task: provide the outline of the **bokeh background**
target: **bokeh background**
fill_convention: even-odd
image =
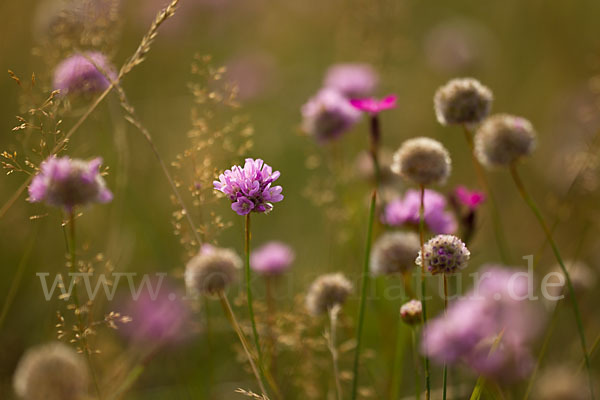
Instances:
[[[383,145],[394,150],[407,138],[426,135],[442,141],[453,156],[453,173],[443,193],[460,184],[476,189],[477,181],[460,129],[441,127],[434,118],[432,98],[436,88],[455,76],[474,76],[494,91],[493,111],[519,114],[531,120],[539,135],[538,149],[522,168],[524,179],[550,221],[557,219],[556,236],[565,257],[586,261],[597,274],[600,264],[598,188],[600,168],[598,154],[600,72],[599,3],[594,1],[546,2],[537,0],[492,2],[460,1],[434,3],[408,0],[254,1],[240,0],[181,0],[180,10],[162,26],[146,60],[123,79],[123,87],[143,124],[148,128],[162,156],[170,164],[189,147],[195,112],[204,110],[190,91],[189,82],[222,85],[192,73],[191,64],[211,55],[211,65],[228,67],[222,79],[237,82],[239,107],[212,105],[214,126],[225,127],[236,115],[253,126],[252,147],[243,154],[222,151],[207,168],[212,173],[243,161],[244,156],[261,157],[280,172],[285,200],[270,214],[253,218],[253,244],[275,239],[289,243],[297,251],[294,266],[277,290],[277,305],[280,310],[300,313],[297,299],[318,273],[341,270],[358,282],[366,225],[369,184],[356,175],[355,158],[368,145],[365,120],[333,146],[320,146],[300,131],[300,107],[320,88],[326,68],[337,62],[363,62],[371,64],[381,76],[377,95],[398,94],[398,108],[382,114]],[[119,271],[168,274],[170,286],[183,291],[182,271],[191,253],[184,232],[180,232],[171,190],[145,139],[123,117],[118,98],[112,93],[85,122],[68,144],[68,155],[84,158],[102,156],[108,169],[107,183],[116,193],[114,202],[84,210],[77,224],[82,250],[90,260],[99,253]],[[29,151],[34,139],[23,140],[25,133],[12,131],[22,116],[50,91],[52,73],[57,61],[77,48],[100,48],[119,67],[131,56],[163,2],[159,0],[125,0],[109,14],[107,26],[99,28],[97,41],[56,43],[48,31],[54,17],[78,1],[25,0],[0,3],[0,71],[12,70],[26,85],[34,72],[37,86],[28,92],[6,75],[0,81],[0,148],[42,161]],[[0,302],[10,299],[0,323],[0,398],[12,398],[11,378],[23,350],[56,337],[56,311],[64,308],[64,300],[45,301],[35,272],[65,271],[65,247],[61,212],[26,202],[24,193],[0,221]],[[238,398],[233,389],[254,386],[217,303],[192,309],[184,340],[145,353],[119,330],[99,328],[94,340],[100,352],[95,361],[105,377],[126,361],[122,359],[136,350],[149,356],[144,371],[125,399],[199,399]],[[538,276],[554,267],[554,259],[535,220],[521,201],[506,171],[498,170],[489,174],[501,211],[514,265],[525,267],[524,255],[534,254]],[[382,398],[387,391],[389,361],[395,341],[395,313],[401,301],[376,299],[368,304],[364,398]],[[187,195],[195,219],[214,211],[229,227],[207,234],[208,241],[243,251],[243,218],[232,213],[225,199],[213,199],[199,206]],[[566,306],[543,365],[580,361],[575,327]],[[471,272],[484,263],[499,263],[490,216],[482,209],[472,249]],[[315,372],[322,368],[316,396],[299,388],[312,386],[298,372],[286,398],[327,398],[327,347],[315,342]],[[597,291],[591,290],[581,300],[589,341],[598,335]],[[68,130],[91,102],[84,99],[58,111],[63,130]],[[4,205],[27,177],[20,172],[0,178],[0,200]],[[357,299],[353,296],[345,309],[341,341],[351,346]],[[99,318],[110,311],[127,312],[118,295],[116,301],[98,303],[92,312]],[[297,356],[284,354],[276,365],[282,378],[298,366]],[[171,168],[185,192],[192,181],[185,165]],[[314,320],[304,333],[323,338],[324,320]],[[352,351],[341,354],[342,370],[349,370]],[[411,374],[405,373],[405,395],[413,394]],[[263,296],[263,281],[255,280],[258,300]],[[469,372],[459,371],[467,384],[475,379]],[[245,321],[245,308],[239,303],[238,311]],[[509,389],[521,394],[523,383]],[[18,264],[25,263],[19,280]]]

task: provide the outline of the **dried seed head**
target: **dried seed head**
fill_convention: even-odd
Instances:
[[[418,254],[420,246],[418,235],[412,232],[389,232],[384,234],[375,242],[371,256],[370,267],[372,273],[376,275],[383,275],[408,272],[415,264],[415,260]]]
[[[437,235],[424,244],[424,257],[426,265],[431,274],[451,274],[466,267],[470,257],[470,253],[467,247],[458,237],[451,235]],[[422,262],[423,258],[420,250],[416,262],[417,265],[422,266]]]
[[[88,383],[88,372],[83,357],[70,347],[60,342],[56,342],[32,348],[23,355],[17,366],[13,381],[15,393],[20,397],[26,400],[81,400],[86,396]]]
[[[421,301],[413,299],[406,303],[401,306],[400,311],[400,316],[403,321],[404,322],[409,325],[413,325],[418,324],[422,322],[422,305]]]
[[[597,276],[594,270],[586,263],[582,261],[572,260],[565,260],[564,264],[569,274],[575,293],[579,295],[584,292],[591,289],[595,286],[597,280]],[[553,296],[568,295],[569,290],[566,286],[566,278],[559,263],[552,268],[552,272],[562,275],[562,285],[552,285],[548,287],[548,292]]]
[[[185,273],[185,278],[186,286],[194,293],[202,294],[210,296],[215,296],[227,289],[230,284],[236,280],[238,271],[242,266],[242,262],[239,256],[231,249],[218,248],[214,247],[209,251],[202,251],[188,262]]]
[[[522,157],[530,155],[535,148],[536,134],[530,122],[523,118],[505,114],[498,114],[488,118],[479,128],[475,136],[475,153],[480,162],[488,167],[503,166],[508,166]]]
[[[306,297],[306,307],[311,314],[316,315],[324,313],[336,305],[342,305],[353,290],[353,285],[342,273],[334,273],[320,276],[314,281],[310,287]]]
[[[434,108],[438,122],[443,125],[472,124],[481,122],[490,112],[493,99],[492,92],[478,81],[471,78],[464,78],[460,79],[453,79],[436,91],[434,98]]]
[[[420,185],[440,184],[444,184],[451,172],[451,161],[449,153],[441,143],[433,139],[421,137],[406,140],[396,152],[394,156],[392,167],[392,171],[400,175],[406,179]]]

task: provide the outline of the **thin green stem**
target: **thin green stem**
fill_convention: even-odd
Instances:
[[[83,353],[89,366],[90,372],[98,398],[102,400],[100,389],[91,358],[89,346],[87,340],[87,335],[86,328],[81,315],[81,307],[78,292],[78,281],[73,286],[73,300],[75,304],[75,310],[74,310],[78,323],[78,329],[81,341]],[[68,243],[70,258],[70,267],[75,273],[77,268],[76,255],[76,239],[75,218],[75,214],[72,209],[69,213],[69,243]]]
[[[333,370],[336,392],[336,396],[337,400],[342,400],[342,387],[341,387],[339,370],[338,361],[338,351],[336,345],[336,339],[337,321],[340,308],[339,306],[335,306],[329,310],[328,314],[330,322],[329,343],[329,348],[332,358]]]
[[[363,266],[359,306],[359,310],[356,334],[356,347],[353,366],[353,374],[352,393],[351,398],[354,400],[357,398],[358,380],[358,372],[362,338],[362,334],[364,322],[366,305],[367,289],[369,281],[369,265],[375,216],[375,212],[377,196],[377,190],[373,189],[371,197],[366,240],[366,248]]]
[[[398,400],[399,396],[400,385],[402,384],[402,375],[403,370],[402,366],[404,353],[404,344],[406,336],[407,327],[405,327],[401,318],[398,318],[397,326],[396,343],[392,368],[391,375],[390,396],[390,400]]]
[[[424,203],[425,189],[424,185],[420,185],[420,197],[419,220],[419,230],[421,253],[422,257],[421,258],[421,292],[422,314],[422,323],[425,328],[427,321],[426,292],[426,282],[425,277],[427,268],[424,253],[425,232],[424,211],[425,213]],[[425,350],[424,355],[425,378],[426,382],[426,400],[430,400],[431,392],[430,381],[429,358]]]
[[[505,235],[500,216],[499,208],[486,176],[480,163],[475,155],[473,138],[471,132],[467,126],[463,125],[463,129],[465,136],[471,155],[472,162],[480,185],[486,194],[491,206],[492,221],[494,226],[495,238],[502,262],[505,264],[510,264],[510,257]]]
[[[447,314],[448,304],[448,287],[447,278],[446,274],[443,274],[444,299],[444,312],[445,316]],[[446,363],[444,363],[443,370],[443,400],[446,400],[447,392],[447,383],[448,367]]]
[[[263,365],[262,360],[262,353],[260,345],[260,341],[258,331],[256,325],[253,304],[253,299],[251,285],[250,256],[251,225],[250,213],[245,216],[245,256],[244,260],[246,284],[246,289],[248,308],[249,315],[252,327],[254,341],[257,353],[259,366],[262,368]]]
[[[519,175],[515,163],[510,166],[511,175],[520,194],[523,199],[530,208],[537,219],[547,237],[549,243],[566,279],[573,310],[576,322],[589,379],[590,388],[590,393],[592,400],[594,399],[593,382],[588,354],[584,329],[577,299],[575,293],[570,275],[563,261],[563,259],[557,245],[552,236],[552,234],[535,202],[527,192]]]
[[[232,308],[225,294],[222,291],[219,295],[220,302],[227,318],[231,324],[239,339],[249,362],[254,375],[256,379],[264,399],[268,399],[267,394],[258,369],[251,354],[250,347],[236,318]]]
[[[418,356],[418,350],[416,336],[416,332],[417,328],[413,327],[411,330],[411,336],[412,348],[414,368],[416,376],[415,383],[415,396],[416,400],[420,400],[421,392],[421,377],[419,373],[420,368]]]

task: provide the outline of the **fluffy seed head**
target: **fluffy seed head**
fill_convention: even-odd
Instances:
[[[34,177],[29,187],[29,202],[44,202],[50,205],[64,208],[69,211],[76,206],[94,203],[106,203],[112,200],[113,194],[106,188],[106,184],[100,173],[101,158],[96,158],[88,162],[80,159],[72,159],[66,156],[59,158],[51,156],[41,164],[39,173]]]
[[[23,355],[16,368],[13,382],[15,393],[20,397],[26,400],[80,400],[86,397],[88,382],[88,376],[86,364],[83,358],[70,347],[60,342],[56,342],[32,348]]]
[[[335,305],[342,305],[353,290],[353,285],[342,273],[334,273],[320,276],[312,283],[306,297],[306,307],[311,314],[316,315],[325,313]]]
[[[452,274],[466,267],[470,257],[470,253],[467,247],[458,237],[451,235],[437,235],[424,244],[424,258],[420,251],[415,263],[422,267],[423,257],[429,271],[433,274]]]
[[[406,179],[420,185],[444,184],[451,172],[451,161],[449,153],[441,143],[433,139],[424,137],[419,137],[406,140],[396,152],[394,156],[392,167],[392,171],[400,175]]]
[[[185,277],[185,282],[188,289],[194,293],[215,296],[227,289],[228,286],[237,279],[238,270],[242,268],[242,262],[240,258],[233,250],[215,247],[211,247],[209,251],[202,251],[190,260],[186,266]]]
[[[383,275],[408,272],[415,264],[415,259],[418,255],[420,244],[417,234],[410,232],[389,232],[384,234],[375,242],[371,256],[370,267],[372,273],[376,275]]]
[[[409,325],[413,325],[421,323],[422,319],[422,305],[421,301],[413,299],[406,303],[401,306],[400,311],[400,316],[403,321],[404,322]]]
[[[490,112],[493,99],[492,92],[486,87],[476,80],[471,78],[465,78],[461,79],[453,79],[436,91],[434,98],[434,106],[437,119],[439,123],[443,125],[472,124],[481,122]]]
[[[518,160],[522,157],[530,155],[535,148],[536,134],[531,123],[527,120],[520,117],[504,114],[498,114],[487,118],[479,128],[475,136],[475,154],[480,162],[488,167],[507,166]]]
[[[61,94],[75,94],[94,93],[102,91],[109,87],[110,82],[104,74],[105,72],[112,80],[116,79],[116,74],[113,68],[105,56],[99,52],[89,52],[84,54],[76,54],[71,56],[60,63],[55,69],[53,87],[57,89],[61,90]]]

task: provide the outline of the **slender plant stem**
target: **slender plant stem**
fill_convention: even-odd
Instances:
[[[510,258],[505,235],[500,216],[499,208],[494,195],[489,184],[485,173],[474,152],[474,144],[472,134],[467,126],[463,125],[463,129],[465,136],[471,155],[472,162],[480,185],[488,197],[491,207],[492,223],[493,221],[496,242],[501,259],[504,264],[510,264]]]
[[[558,247],[553,238],[552,234],[535,202],[531,197],[526,190],[517,170],[515,163],[510,166],[511,175],[520,194],[523,199],[530,208],[537,219],[547,237],[549,243],[566,279],[573,310],[576,322],[581,344],[589,379],[590,393],[592,400],[594,399],[593,382],[588,354],[584,329],[577,299],[575,293],[570,275],[564,263]]]
[[[411,330],[411,334],[412,348],[414,368],[416,376],[415,383],[415,396],[416,400],[420,400],[421,392],[421,377],[419,372],[420,368],[418,354],[418,349],[417,345],[416,334],[417,328],[413,327]]]
[[[329,309],[328,313],[330,322],[329,343],[329,349],[332,357],[333,371],[335,383],[336,391],[336,396],[337,400],[342,400],[342,389],[340,381],[340,377],[338,363],[338,351],[336,345],[336,339],[337,321],[340,310],[339,304]]]
[[[262,365],[262,354],[258,331],[256,325],[253,304],[253,299],[251,287],[250,255],[251,225],[250,213],[245,216],[245,256],[244,261],[246,284],[246,289],[249,317],[252,325],[253,337],[258,357],[258,362],[261,367]]]
[[[600,334],[599,334],[594,341],[591,347],[590,346],[589,355],[590,359],[593,357],[596,351],[600,344]],[[585,366],[585,362],[583,360],[579,367],[578,372],[582,370]]]
[[[396,345],[394,353],[394,357],[391,374],[390,395],[390,400],[398,400],[399,396],[400,386],[402,383],[402,374],[403,370],[402,365],[404,353],[404,346],[406,335],[407,327],[405,327],[401,318],[398,318],[396,340]]]
[[[379,162],[379,147],[381,139],[381,132],[379,120],[377,114],[370,115],[370,120],[369,151],[373,162],[374,170],[374,174],[376,186],[378,189],[381,178],[381,172]]]
[[[425,231],[424,214],[425,210],[424,205],[425,189],[424,185],[420,185],[420,198],[419,221],[419,230],[421,253],[422,257],[421,258],[421,292],[422,314],[422,323],[424,328],[427,322],[426,291],[426,282],[425,277],[427,268],[424,253],[424,245]],[[430,381],[429,358],[425,350],[424,355],[425,378],[426,382],[426,400],[430,400],[431,392]]]
[[[351,398],[354,400],[357,398],[358,386],[358,375],[362,336],[365,314],[366,305],[367,289],[369,282],[369,265],[375,216],[375,212],[377,196],[377,190],[373,189],[371,197],[366,240],[366,247],[362,274],[359,304],[359,310],[356,334],[356,346],[353,367],[353,374],[352,393]]]
[[[276,307],[273,295],[273,276],[265,276],[265,290],[266,294],[267,316],[267,321],[268,335],[270,351],[270,362],[269,366],[271,371],[276,371],[276,346],[275,329]]]
[[[447,314],[448,304],[448,287],[447,278],[446,274],[443,274],[444,299],[444,312],[445,316]],[[444,363],[443,370],[443,400],[446,400],[447,394],[447,383],[448,367],[446,363]]]
[[[242,331],[233,311],[229,302],[225,294],[222,292],[218,294],[220,301],[227,318],[231,324],[239,339],[250,364],[253,372],[260,388],[263,398],[267,399],[267,394],[258,369],[251,354],[250,347]]]
[[[89,366],[90,372],[98,398],[102,399],[101,393],[93,364],[90,355],[90,351],[87,339],[87,332],[81,314],[81,307],[78,292],[78,284],[76,281],[73,287],[73,300],[75,304],[75,309],[74,311],[76,315],[78,323],[78,329],[81,340],[83,353]],[[77,268],[76,255],[76,238],[75,215],[74,211],[72,209],[69,213],[69,239],[70,267],[75,273]]]

